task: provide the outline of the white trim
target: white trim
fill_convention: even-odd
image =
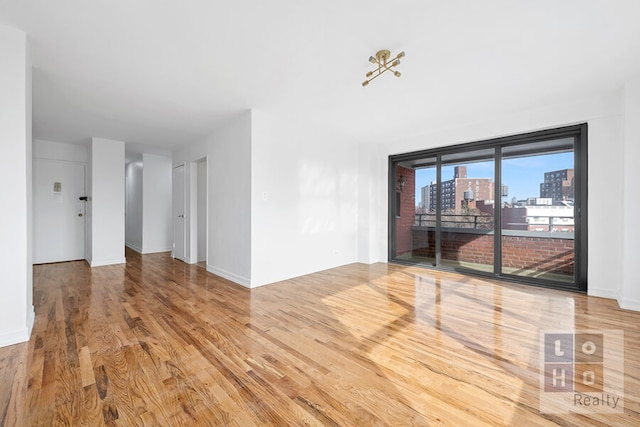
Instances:
[[[92,259],[90,262],[90,266],[93,267],[97,267],[110,265],[121,264],[125,264],[127,259],[123,257],[123,258],[107,260],[102,260],[96,261]]]
[[[44,160],[59,163],[69,163],[87,166],[87,161],[72,160],[62,159],[54,159],[46,157],[43,157],[35,156],[31,158],[34,160]]]
[[[173,248],[172,246],[162,247],[157,247],[149,249],[145,248],[145,249],[140,248],[137,246],[130,243],[125,243],[125,246],[129,247],[131,249],[140,254],[149,254],[165,252],[172,252]],[[171,255],[173,258],[173,253]]]
[[[148,254],[166,252],[172,252],[173,247],[171,246],[167,247],[162,247],[158,248],[146,249],[146,248],[141,252],[140,253],[144,254]]]
[[[619,296],[617,300],[620,307],[621,308],[627,310],[640,311],[640,300],[628,299],[623,298]]]
[[[21,329],[0,335],[0,348],[3,347],[12,345],[24,342],[29,341],[30,337],[30,328],[25,324],[25,328],[21,328]]]
[[[27,324],[28,334],[30,338],[32,332],[35,321],[35,310],[33,305],[31,305],[31,309],[29,311],[27,315]]]
[[[617,299],[618,295],[617,291],[612,290],[608,289],[602,289],[589,287],[587,294],[589,296],[599,297],[603,298],[612,299]]]
[[[125,242],[125,246],[128,247],[136,252],[140,253],[141,254],[143,253],[141,248],[128,242]]]
[[[206,269],[209,272],[216,275],[231,281],[244,287],[251,288],[251,284],[250,279],[241,276],[213,266],[207,264]]]

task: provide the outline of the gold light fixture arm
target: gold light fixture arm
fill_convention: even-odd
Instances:
[[[400,77],[401,73],[391,69],[395,67],[401,63],[399,59],[405,56],[405,52],[401,52],[390,62],[388,62],[391,53],[387,50],[381,50],[376,53],[375,57],[371,56],[369,59],[370,63],[377,64],[377,70],[369,71],[366,75],[367,79],[362,84],[363,87],[368,85],[374,79],[382,74],[387,71],[392,71],[396,77]]]

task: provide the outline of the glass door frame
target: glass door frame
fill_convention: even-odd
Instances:
[[[508,281],[580,292],[587,292],[588,258],[587,205],[588,187],[587,183],[588,173],[587,142],[588,127],[587,123],[462,144],[389,156],[388,183],[389,192],[388,255],[389,262],[422,266],[439,270],[460,272],[465,274],[489,277]],[[502,206],[497,204],[502,186],[502,148],[573,137],[573,152],[575,185],[574,190],[574,278],[573,283],[513,275],[502,272],[502,209],[494,209],[494,266],[493,273],[444,266],[441,262],[442,257],[441,246],[442,220],[441,203],[442,179],[441,172],[443,155],[469,152],[492,148],[495,154],[493,159],[495,167],[494,178],[494,206]],[[396,166],[403,162],[417,161],[422,158],[435,158],[437,189],[436,193],[435,258],[435,265],[408,261],[396,258],[396,231],[395,200],[397,188],[396,177]],[[540,150],[532,150],[530,154],[534,154]]]

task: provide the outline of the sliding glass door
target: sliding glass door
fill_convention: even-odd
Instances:
[[[586,291],[586,125],[582,125],[390,157],[390,219],[389,260],[471,273],[572,290]]]
[[[494,216],[495,184],[494,175],[495,165],[493,148],[445,154],[441,155],[440,214],[440,234],[441,264],[456,268],[481,271],[491,273],[493,269],[494,253]]]
[[[501,223],[502,246],[501,271],[504,275],[541,278],[569,284],[574,282],[575,256],[575,187],[574,142],[572,138],[502,147],[502,170],[503,182],[509,183],[506,195],[508,199],[504,204]]]

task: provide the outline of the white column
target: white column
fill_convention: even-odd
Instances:
[[[622,249],[623,263],[622,282],[620,288],[619,303],[622,308],[640,311],[640,275],[638,269],[638,260],[640,256],[640,186],[638,162],[640,158],[640,76],[626,83],[624,92],[625,102],[624,135],[624,161],[623,198],[622,202],[623,207]]]
[[[89,262],[92,267],[113,264],[125,263],[124,251],[125,241],[125,142],[98,138],[92,138],[90,162],[91,186],[88,212],[90,211],[90,226],[88,230],[91,247]]]
[[[2,241],[0,248],[0,267],[2,274],[0,281],[0,347],[29,340],[34,318],[32,298],[31,222],[31,69],[26,34],[17,30],[0,26],[0,117],[0,157],[3,161],[0,170],[0,181],[2,185],[2,203],[3,207],[0,211],[0,234]]]
[[[172,250],[173,235],[172,222],[172,161],[170,157],[145,153],[142,156],[142,225],[143,229],[142,238],[142,253],[166,252]]]

